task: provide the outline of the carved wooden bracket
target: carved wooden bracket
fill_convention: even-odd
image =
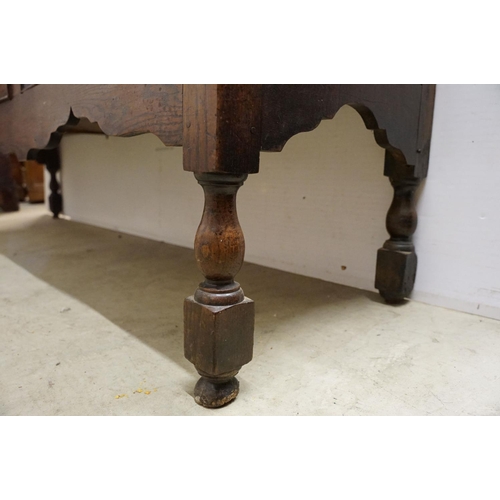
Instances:
[[[376,142],[386,150],[386,170],[385,175],[389,176],[393,168],[411,166],[413,177],[425,177],[427,172],[435,90],[435,85],[263,85],[263,96],[262,151],[280,151],[291,137],[298,133],[313,130],[325,119],[332,119],[342,106],[348,105],[357,110],[365,124],[366,128],[373,131]]]

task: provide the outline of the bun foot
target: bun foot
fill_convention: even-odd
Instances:
[[[201,377],[195,386],[194,393],[195,402],[200,405],[207,408],[218,408],[226,405],[233,401],[237,396],[239,392],[239,381],[234,377],[222,382],[218,382],[213,379],[209,379],[205,377]]]

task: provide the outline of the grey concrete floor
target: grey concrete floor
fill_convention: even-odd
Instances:
[[[247,295],[257,302],[254,360],[240,371],[240,394],[235,402],[220,410],[207,410],[195,404],[192,391],[198,375],[183,355],[182,320],[183,298],[192,294],[201,278],[190,250],[65,220],[53,220],[43,206],[23,204],[20,213],[0,213],[0,415],[461,415],[500,415],[500,322],[493,320],[413,302],[398,307],[386,306],[376,294],[246,263],[238,277]]]

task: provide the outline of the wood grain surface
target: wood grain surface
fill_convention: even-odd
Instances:
[[[36,85],[21,93],[21,85],[9,85],[9,95],[14,98],[2,101],[0,109],[0,152],[16,154],[20,159],[26,158],[29,151],[56,147],[64,131],[77,129],[80,118],[96,124],[105,135],[130,136],[149,132],[157,136],[167,146],[184,146],[184,169],[192,172],[255,173],[259,167],[259,151],[280,151],[293,135],[312,130],[324,119],[331,119],[342,106],[348,105],[356,109],[380,146],[386,150],[386,175],[390,176],[393,169],[411,166],[413,177],[424,177],[427,171],[435,90],[435,85],[346,85],[342,84],[296,85],[201,85]]]
[[[258,172],[261,141],[261,120],[262,112],[261,85],[184,85],[184,170],[196,172],[218,172],[238,174]]]
[[[2,103],[0,109],[0,151],[16,154],[20,160],[27,159],[29,150],[56,147],[62,135],[57,132],[59,128],[69,123],[75,125],[80,117],[85,117],[91,122],[97,122],[104,134],[116,136],[128,136],[151,132],[162,140],[166,145],[177,146],[182,144],[182,85],[36,85],[20,95],[15,95],[13,99]]]

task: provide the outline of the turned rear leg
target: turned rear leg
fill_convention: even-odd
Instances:
[[[394,198],[387,214],[386,225],[390,237],[378,251],[375,285],[384,299],[389,303],[398,303],[404,301],[412,292],[415,280],[417,267],[417,257],[412,239],[417,226],[417,213],[415,207],[415,193],[422,179],[407,177],[391,177],[390,181],[394,189]]]
[[[57,177],[57,174],[61,168],[59,149],[55,148],[56,149],[44,150],[39,151],[36,156],[36,160],[40,163],[45,164],[50,176],[50,185],[49,206],[54,218],[58,218],[63,206],[62,200],[61,187]]]

